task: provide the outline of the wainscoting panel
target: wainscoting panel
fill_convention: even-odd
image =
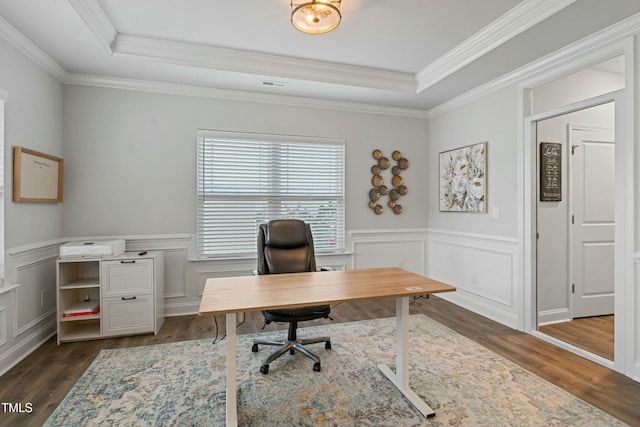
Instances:
[[[399,230],[355,230],[350,232],[350,237],[353,255],[351,268],[356,269],[384,267],[399,267],[420,274],[426,274],[426,229],[401,229]]]
[[[58,256],[60,241],[49,241],[36,244],[6,250],[6,287],[12,289],[7,292],[0,290],[0,306],[4,308],[1,322],[6,344],[0,348],[0,375],[5,372],[55,334],[56,298],[55,292],[56,260]]]
[[[640,309],[640,253],[634,253],[634,283],[633,290],[626,286],[624,298],[624,311],[627,316],[620,316],[616,313],[616,322],[624,322],[624,343],[623,347],[620,351],[624,353],[625,364],[624,373],[632,378],[636,381],[640,382],[640,325],[638,322],[638,313]],[[619,337],[619,333],[616,337],[616,344]],[[616,310],[619,310],[619,305],[616,305]]]
[[[8,298],[8,294],[0,294],[0,353],[2,353],[2,347],[6,345],[8,341],[7,339],[8,335],[8,327],[7,316],[8,310],[6,301]]]
[[[110,240],[120,238],[126,240],[126,250],[130,252],[159,250],[165,253],[165,316],[197,315],[205,280],[210,277],[226,277],[252,274],[256,266],[256,258],[216,260],[196,260],[195,236],[188,234],[174,235],[76,237],[36,243],[7,250],[6,279],[7,284],[0,292],[0,376],[56,333],[56,314],[55,271],[60,245],[70,241]],[[337,270],[372,267],[397,266],[422,274],[426,272],[426,229],[414,230],[392,230],[354,231],[348,234],[350,240],[347,245],[354,250],[336,254],[316,254],[317,267],[330,266]]]
[[[442,295],[443,298],[514,328],[518,328],[520,315],[519,311],[521,292],[517,284],[517,240],[501,237],[469,234],[439,230],[428,230],[428,277],[456,286],[458,292]]]

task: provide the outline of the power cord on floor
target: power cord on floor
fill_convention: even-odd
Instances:
[[[419,295],[413,296],[410,302],[410,304],[413,304],[416,300],[421,299],[425,299],[425,300],[430,298],[430,295],[428,294],[424,295]]]
[[[214,339],[212,342],[213,346],[214,345],[220,342],[226,338],[226,333],[221,337],[219,337],[219,327],[218,323],[217,316],[214,315],[215,335]],[[240,327],[241,326],[245,323],[246,319],[246,313],[242,312],[242,319],[240,323],[236,324],[236,328]]]

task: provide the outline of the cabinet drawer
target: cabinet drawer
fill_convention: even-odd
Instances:
[[[104,261],[102,264],[103,290],[103,296],[133,295],[137,294],[150,293],[153,291],[153,259],[123,259],[125,260]]]
[[[117,297],[103,298],[102,314],[103,324],[102,335],[122,335],[154,331],[154,318],[153,299],[152,295],[144,295],[142,296]]]

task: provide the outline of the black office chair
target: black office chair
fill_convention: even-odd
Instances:
[[[268,222],[259,226],[258,239],[258,267],[256,273],[260,275],[269,274],[307,272],[316,270],[316,265],[313,240],[309,225],[302,221],[283,219]],[[297,339],[297,330],[298,322],[313,320],[321,318],[329,318],[330,310],[330,305],[317,306],[288,309],[266,310],[262,312],[264,316],[266,325],[272,322],[285,322],[289,324],[287,341],[259,339],[255,340],[252,347],[252,352],[257,352],[259,345],[279,346],[278,350],[272,354],[265,360],[260,369],[263,374],[268,374],[269,364],[287,352],[293,354],[298,351],[314,361],[313,370],[317,372],[321,370],[320,358],[305,347],[305,345],[324,342],[326,350],[331,348],[330,337],[324,337],[301,339]],[[323,267],[322,271],[332,269]]]

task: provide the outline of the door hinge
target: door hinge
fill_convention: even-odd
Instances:
[[[572,284],[571,288],[571,292],[575,294],[575,284]]]
[[[540,238],[540,234],[538,233],[536,233],[536,239],[539,240]]]
[[[571,223],[574,224],[575,224],[575,215],[572,214],[571,217]]]

